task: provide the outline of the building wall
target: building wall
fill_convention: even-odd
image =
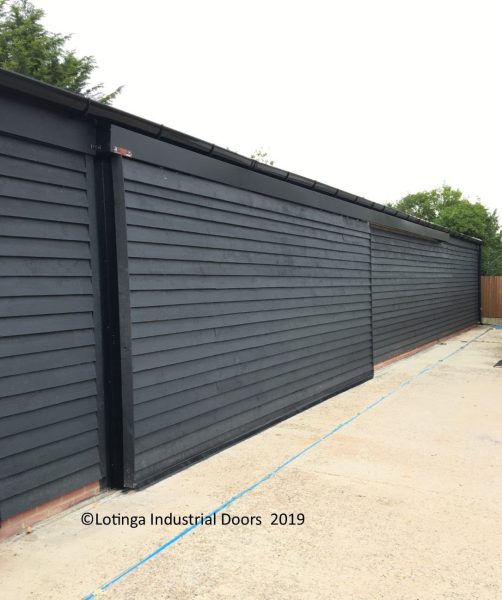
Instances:
[[[282,180],[130,131],[85,118],[80,108],[76,115],[2,93],[0,100],[0,527],[17,515],[65,495],[74,500],[97,489],[97,484],[135,486],[155,478],[373,376],[373,364],[478,321],[478,246],[437,231],[372,209],[370,202],[355,203],[350,194],[330,195],[333,189],[289,173]],[[438,241],[369,227],[370,219],[430,235]],[[119,135],[117,146],[132,146],[132,161],[113,154],[112,135]]]
[[[478,267],[478,246],[462,240],[453,238],[447,243],[416,238],[396,232],[371,227],[373,326],[374,359],[376,363],[467,326],[479,322],[478,291],[479,278]]]

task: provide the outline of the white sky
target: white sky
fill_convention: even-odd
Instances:
[[[88,0],[81,2],[58,0],[32,0],[47,12],[45,26],[52,31],[75,34],[71,44],[80,54],[94,54],[99,65],[98,80],[105,82],[107,90],[124,83],[126,87],[115,106],[244,154],[263,146],[278,166],[379,202],[394,201],[406,194],[447,183],[462,190],[474,201],[478,196],[488,207],[502,209],[502,78],[502,4],[496,0],[336,0],[330,1],[256,0],[252,2],[217,0]]]

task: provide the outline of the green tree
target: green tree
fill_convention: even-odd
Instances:
[[[491,212],[479,201],[473,203],[463,196],[462,192],[444,184],[441,188],[407,195],[396,203],[390,205],[394,208],[436,224],[444,226],[453,231],[481,239],[483,243],[482,252],[482,270],[483,274],[493,275],[502,274],[502,231],[499,224],[496,210]]]
[[[442,210],[446,207],[455,204],[462,199],[462,191],[443,184],[442,188],[410,194],[401,199],[393,207],[402,211],[430,222],[435,223]]]
[[[67,50],[65,46],[72,36],[53,33],[46,30],[41,22],[45,13],[27,0],[0,0],[0,67],[25,75],[86,96],[109,105],[121,91],[122,86],[109,93],[103,93],[104,84],[91,85],[90,79],[97,66],[94,56],[78,57],[73,50]]]

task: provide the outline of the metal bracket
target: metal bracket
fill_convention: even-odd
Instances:
[[[133,152],[127,148],[119,146],[111,145],[113,146],[106,146],[98,144],[92,144],[90,148],[98,154],[116,154],[128,158],[133,158]]]

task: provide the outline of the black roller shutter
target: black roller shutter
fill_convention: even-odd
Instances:
[[[124,161],[132,347],[135,468],[134,483],[144,481],[214,449],[372,376],[370,317],[370,285],[369,224],[133,161]]]

